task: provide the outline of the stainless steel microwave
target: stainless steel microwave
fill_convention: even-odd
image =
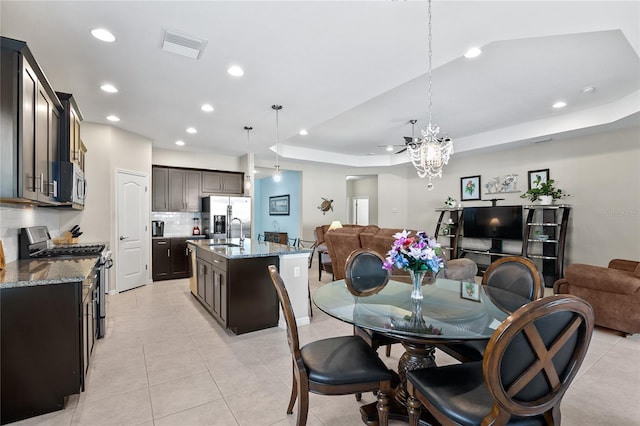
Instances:
[[[58,200],[62,202],[70,202],[74,204],[84,205],[86,197],[86,181],[83,170],[75,163],[71,162],[59,162],[58,166],[59,172],[59,183]]]

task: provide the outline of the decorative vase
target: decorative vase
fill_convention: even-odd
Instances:
[[[545,196],[539,196],[540,204],[543,205],[551,205],[553,202],[553,197],[549,195]]]
[[[425,275],[426,271],[422,270],[417,271],[409,270],[412,281],[413,289],[411,295],[411,299],[418,300],[423,298],[422,290],[421,288],[423,279]]]

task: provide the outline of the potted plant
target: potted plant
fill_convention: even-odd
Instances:
[[[555,181],[553,179],[549,179],[545,182],[541,182],[541,178],[539,175],[536,180],[533,181],[533,186],[519,197],[523,198],[527,198],[532,202],[539,200],[542,205],[549,205],[555,200],[569,196],[569,194],[560,189],[553,186]]]

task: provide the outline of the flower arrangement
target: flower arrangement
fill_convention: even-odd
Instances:
[[[414,236],[410,236],[410,231],[403,230],[402,232],[394,234],[395,240],[390,250],[382,267],[387,270],[391,270],[395,267],[401,269],[410,270],[415,272],[422,271],[432,271],[435,275],[444,265],[440,256],[441,249],[435,238],[430,239],[425,232],[421,231]]]

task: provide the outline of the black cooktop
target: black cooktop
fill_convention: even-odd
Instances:
[[[99,256],[104,249],[104,245],[100,244],[96,244],[94,245],[80,245],[58,246],[48,248],[35,252],[30,255],[31,258],[55,257],[68,256],[74,257],[89,256]]]

